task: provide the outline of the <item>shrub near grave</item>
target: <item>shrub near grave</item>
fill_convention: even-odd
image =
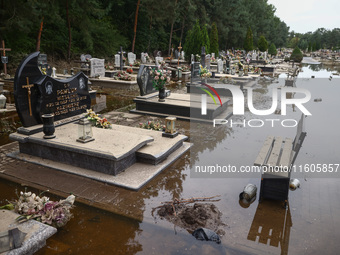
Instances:
[[[297,46],[293,51],[290,57],[290,60],[293,60],[295,62],[301,62],[303,58],[303,55],[301,51]]]

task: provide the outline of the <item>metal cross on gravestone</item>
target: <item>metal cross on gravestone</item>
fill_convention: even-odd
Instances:
[[[8,57],[6,55],[6,51],[11,51],[11,49],[9,48],[5,48],[5,43],[3,39],[2,42],[2,48],[0,48],[0,50],[4,51],[3,52],[3,55],[1,57],[1,61],[4,65],[4,72],[6,76],[7,74],[7,69]]]
[[[120,54],[120,70],[123,70],[123,65],[124,67],[123,60],[123,54],[125,54],[125,52],[123,52],[123,49],[121,45],[120,48],[120,52],[117,53]]]
[[[206,57],[205,48],[206,47],[202,46],[201,51],[201,64],[204,68],[205,66],[205,59]]]
[[[24,85],[21,87],[27,89],[28,93],[28,99],[29,111],[29,115],[32,116],[32,112],[31,99],[31,88],[34,87],[34,84],[29,84],[29,77],[26,77],[26,81],[27,85]]]

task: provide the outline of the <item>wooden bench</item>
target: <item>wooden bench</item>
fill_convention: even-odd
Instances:
[[[255,166],[260,166],[262,171],[261,176],[260,201],[264,198],[279,200],[287,202],[288,198],[289,185],[291,170],[306,135],[304,131],[304,120],[305,116],[302,114],[297,126],[297,133],[294,141],[290,138],[284,138],[280,137],[268,136],[263,145],[254,163]]]

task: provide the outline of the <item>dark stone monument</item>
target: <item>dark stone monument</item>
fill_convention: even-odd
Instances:
[[[205,61],[206,57],[205,48],[206,47],[202,46],[201,51],[201,64],[204,68],[205,66]]]
[[[150,72],[151,68],[157,68],[156,66],[152,67],[143,65],[141,65],[138,72],[137,77],[137,83],[139,87],[140,91],[140,95],[142,96],[153,93],[157,91],[153,86],[152,81],[153,80],[151,76],[150,78]]]
[[[40,124],[42,124],[41,116],[44,114],[48,114],[52,113],[55,115],[54,119],[55,121],[74,116],[82,113],[91,106],[91,102],[90,95],[88,91],[88,78],[81,72],[68,79],[62,80],[57,80],[49,76],[42,74],[38,66],[38,62],[39,52],[34,52],[26,57],[21,63],[17,69],[14,81],[14,93],[16,108],[20,119],[24,127],[28,127]]]
[[[191,65],[191,84],[200,80],[200,63],[198,62],[193,62]]]

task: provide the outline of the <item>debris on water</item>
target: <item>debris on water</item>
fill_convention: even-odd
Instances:
[[[247,184],[244,188],[243,192],[241,192],[239,196],[241,200],[242,198],[243,200],[243,198],[249,201],[251,201],[256,195],[257,189],[256,185],[252,184]]]
[[[221,243],[220,236],[213,231],[209,229],[203,228],[197,228],[192,234],[196,239],[204,241],[204,240],[209,241],[213,241],[219,244]]]
[[[165,219],[177,226],[185,229],[191,233],[199,228],[205,228],[210,229],[214,231],[220,235],[224,235],[225,231],[221,228],[226,225],[222,221],[222,214],[219,210],[214,204],[210,203],[198,203],[204,201],[208,201],[213,202],[221,200],[212,200],[218,196],[206,198],[176,199],[172,201],[163,202],[163,205],[152,209],[152,214],[154,217],[154,211],[157,210],[157,214],[161,219]],[[189,205],[190,203],[194,203],[193,205]]]
[[[321,98],[318,98],[314,99],[314,102],[321,102],[323,100]]]
[[[294,191],[295,190],[300,187],[300,181],[297,179],[291,179],[289,185],[290,189]]]
[[[242,191],[239,195],[239,202],[240,206],[244,208],[248,208],[256,199],[256,195],[257,189],[256,185],[251,184],[247,184],[244,188],[243,193]]]

